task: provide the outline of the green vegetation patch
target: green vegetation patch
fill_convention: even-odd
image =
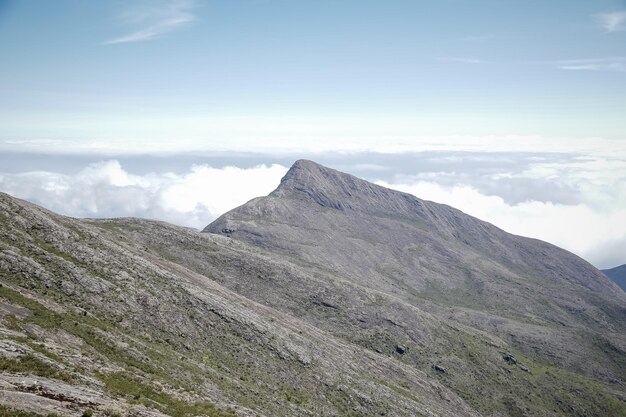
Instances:
[[[47,308],[38,302],[27,297],[5,286],[0,286],[0,297],[29,309],[33,315],[23,319],[46,329],[62,329],[73,335],[78,337],[101,354],[113,361],[120,364],[133,367],[149,373],[155,373],[155,369],[148,363],[135,358],[110,344],[102,332],[110,332],[115,330],[112,324],[92,317],[73,312],[59,314]]]
[[[443,384],[447,385],[471,406],[483,414],[538,415],[543,411],[548,410],[554,415],[581,417],[594,416],[603,416],[626,417],[626,403],[608,393],[602,384],[582,375],[543,362],[526,357],[516,350],[511,350],[519,362],[515,365],[501,363],[497,368],[482,367],[483,375],[466,375],[464,379],[442,379]],[[477,387],[480,393],[495,393],[496,397],[489,395],[477,395]],[[529,368],[531,372],[525,372],[520,368],[520,364]],[[504,368],[511,372],[501,372]]]
[[[13,409],[0,405],[0,417],[57,417],[57,415],[52,413],[50,414],[44,415],[32,412],[25,411],[21,411]]]
[[[72,376],[63,371],[58,369],[52,365],[43,361],[32,355],[28,354],[15,359],[0,357],[0,370],[13,373],[27,373],[39,376],[57,379],[69,382],[73,380]]]
[[[137,378],[126,372],[116,372],[109,374],[99,374],[99,378],[104,382],[108,390],[114,395],[126,397],[133,403],[139,403],[149,407],[155,408],[164,413],[176,417],[190,417],[198,415],[207,415],[211,417],[233,417],[237,415],[231,410],[220,410],[212,404],[208,402],[196,402],[192,403],[175,398],[159,389],[144,383]]]
[[[63,259],[76,265],[81,265],[82,262],[68,253],[64,252],[53,245],[43,240],[36,238],[34,238],[35,243],[42,249],[49,253],[51,253],[59,257],[63,258]]]

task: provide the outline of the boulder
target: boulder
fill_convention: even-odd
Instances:
[[[510,364],[516,364],[517,362],[516,358],[512,355],[510,353],[506,353],[503,355],[503,359]]]

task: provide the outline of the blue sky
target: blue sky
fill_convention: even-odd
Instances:
[[[272,0],[184,1],[3,1],[0,10],[0,125],[0,140],[71,140],[200,141],[207,148],[250,146],[236,130],[244,122],[254,123],[260,141],[276,134],[276,125],[294,126],[287,134],[293,136],[311,126],[328,126],[316,135],[340,141],[347,131],[375,131],[402,126],[397,136],[450,135],[539,135],[547,137],[590,137],[623,138],[626,127],[626,2],[613,0],[491,1],[440,0],[420,1],[321,0],[317,1]]]
[[[294,159],[308,158],[424,199],[449,204],[511,232],[549,241],[572,251],[602,268],[626,262],[626,0],[388,0],[206,0],[103,1],[95,0],[21,1],[0,0],[0,190],[68,215],[82,217],[139,216],[200,228],[227,210],[274,189]]]

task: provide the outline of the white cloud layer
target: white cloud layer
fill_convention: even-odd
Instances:
[[[614,266],[626,259],[623,251],[626,238],[626,208],[612,210],[606,213],[599,212],[584,204],[566,205],[547,202],[529,201],[513,205],[507,204],[501,197],[484,195],[472,187],[463,185],[451,187],[445,187],[431,182],[422,181],[412,184],[397,184],[379,183],[381,185],[407,192],[425,199],[454,206],[471,215],[490,222],[507,231],[519,235],[537,238],[550,242],[573,252],[602,267]]]
[[[597,137],[555,137],[508,135],[470,136],[424,136],[413,133],[414,123],[410,120],[399,119],[335,118],[316,118],[290,119],[254,117],[210,119],[211,128],[207,130],[194,126],[198,131],[188,135],[188,139],[114,139],[0,139],[0,152],[66,153],[99,155],[134,154],[170,154],[184,152],[247,152],[266,153],[269,148],[276,154],[317,154],[326,152],[341,153],[372,152],[386,154],[432,151],[577,153],[583,155],[626,157],[626,140]],[[151,121],[155,134],[172,128],[168,119]],[[187,133],[183,124],[173,123],[182,133]],[[229,138],[218,140],[210,140],[206,138]]]
[[[444,178],[444,174],[424,175],[392,181],[377,181],[381,185],[410,193],[424,199],[450,205],[512,233],[544,240],[573,252],[602,268],[612,267],[626,262],[626,160],[582,159],[562,163],[538,163],[517,174],[504,173],[492,175],[495,180],[506,178],[522,178],[528,180],[540,180],[573,187],[580,192],[579,201],[569,204],[546,200],[540,201],[532,197],[532,191],[527,199],[513,203],[494,193],[486,194],[468,183],[446,184],[439,180]]]
[[[542,239],[574,252],[599,267],[611,267],[626,262],[626,159],[569,155],[550,155],[482,153],[427,153],[391,156],[383,154],[361,156],[342,166],[351,172],[367,172],[366,177],[381,185],[411,193],[420,198],[447,204],[516,234]],[[86,165],[75,174],[52,172],[24,172],[0,173],[0,190],[34,202],[59,213],[77,217],[122,217],[129,216],[156,219],[194,228],[202,228],[223,213],[253,198],[267,194],[276,188],[287,169],[286,164],[215,168],[205,164],[183,165],[176,173],[163,170],[158,173],[159,160],[153,161],[150,169],[141,174],[132,174],[115,159]],[[128,167],[141,165],[135,159]],[[341,168],[341,161],[329,165]]]
[[[75,175],[68,175],[49,172],[31,172],[16,174],[0,174],[0,189],[14,196],[32,201],[58,213],[78,217],[140,217],[162,220],[176,224],[197,228],[204,227],[221,214],[258,196],[272,192],[288,169],[279,165],[261,165],[247,169],[228,167],[219,169],[204,165],[196,165],[184,174],[167,173],[139,175],[130,175],[115,159],[90,165]]]

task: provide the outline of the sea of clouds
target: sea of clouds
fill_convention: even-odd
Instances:
[[[279,165],[261,165],[248,169],[233,167],[215,168],[205,165],[192,165],[187,172],[180,174],[169,172],[134,175],[125,170],[117,160],[109,160],[90,164],[74,174],[41,171],[7,174],[0,174],[0,190],[43,206],[55,212],[75,217],[101,218],[106,217],[138,217],[161,220],[195,228],[201,228],[223,213],[255,197],[269,193],[288,169]]]
[[[490,222],[511,233],[542,239],[572,251],[602,268],[626,263],[626,161],[619,158],[559,153],[482,152],[421,152],[389,154],[359,153],[308,155],[312,159],[388,187],[407,192],[420,198],[451,205],[469,214]],[[0,172],[0,190],[43,206],[55,212],[76,217],[138,217],[156,219],[194,228],[201,229],[221,214],[254,198],[272,192],[297,156],[291,155],[219,156],[200,157],[190,160],[174,155],[164,158],[103,158],[96,156],[64,164],[72,159],[57,155],[58,164],[50,163],[55,159],[45,155],[46,169],[23,168],[43,166],[35,155],[13,156],[14,164],[5,154],[4,172]]]

